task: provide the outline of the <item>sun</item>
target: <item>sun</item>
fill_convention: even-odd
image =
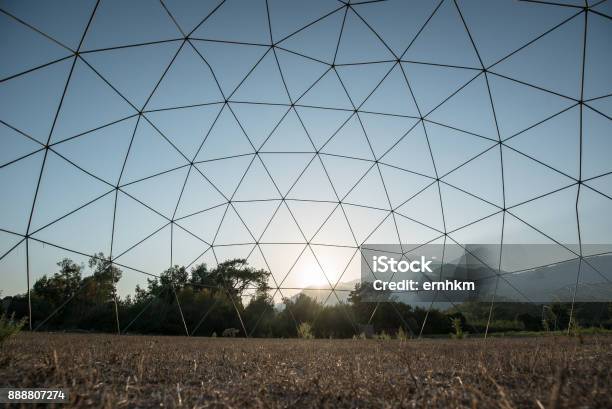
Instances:
[[[286,281],[284,287],[290,287],[298,289],[301,289],[309,287],[320,287],[324,285],[328,285],[327,280],[321,269],[314,260],[311,262],[298,262],[293,268]]]
[[[298,262],[292,273],[296,279],[294,283],[301,288],[313,287],[320,288],[330,288],[334,286],[342,271],[339,260],[332,257],[317,256],[317,258],[313,257],[304,260],[304,262]]]

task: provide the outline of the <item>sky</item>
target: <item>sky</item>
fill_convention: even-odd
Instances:
[[[118,289],[123,296],[173,264],[190,266],[243,256],[251,265],[271,270],[276,300],[307,286],[329,286],[359,278],[359,245],[438,242],[479,243],[610,243],[612,236],[612,109],[611,2],[594,2],[587,13],[579,1],[567,1],[568,7],[513,1],[387,1],[347,5],[335,0],[299,1],[80,1],[45,2],[2,0],[0,4],[0,181],[0,291],[5,295],[26,292],[28,264],[31,282],[56,271],[55,263],[66,256],[80,263],[98,251],[112,256],[125,272]]]

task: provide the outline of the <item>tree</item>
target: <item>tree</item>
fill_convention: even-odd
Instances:
[[[66,300],[75,296],[79,290],[81,285],[81,275],[82,265],[78,265],[68,258],[65,258],[56,264],[60,267],[60,271],[48,278],[46,274],[35,282],[33,288],[34,295],[45,300],[54,306],[58,306]]]
[[[91,257],[88,262],[89,267],[93,270],[93,274],[99,282],[108,282],[113,284],[113,285],[119,282],[122,276],[122,273],[120,269],[114,265],[110,259],[105,257],[104,253],[100,252]]]
[[[376,307],[377,302],[372,302],[373,300],[382,302],[378,306],[391,302],[391,295],[388,290],[382,291],[378,291],[374,290],[371,283],[367,282],[356,283],[353,291],[349,292],[348,301],[354,313],[357,322],[362,323],[368,323]]]
[[[88,265],[93,271],[93,275],[83,278],[81,284],[81,290],[78,298],[81,305],[102,304],[116,300],[116,285],[120,280],[122,276],[121,270],[113,264],[111,260],[107,258],[100,251],[88,260]]]
[[[191,274],[190,283],[192,286],[204,288],[209,287],[216,287],[216,283],[214,283],[210,274],[207,264],[204,263],[197,265],[191,270]]]
[[[26,324],[26,319],[24,318],[20,320],[15,320],[14,313],[9,317],[6,313],[0,314],[0,347],[11,337],[17,334],[22,328]]]
[[[267,283],[270,273],[266,270],[249,267],[246,259],[232,259],[220,263],[215,269],[208,271],[207,266],[203,264],[196,267],[191,271],[191,285],[211,288],[226,289],[235,298],[240,298],[249,289],[255,289],[259,291],[265,291],[269,288]]]
[[[160,281],[162,286],[172,286],[175,290],[179,290],[187,286],[189,282],[189,274],[186,268],[182,266],[175,265],[175,266],[169,268],[163,272],[160,276]]]
[[[354,319],[352,316],[352,309],[346,304],[337,304],[335,305],[330,305],[322,306],[320,312],[313,323],[313,329],[314,335],[318,338],[350,338],[359,330],[353,326]]]
[[[275,317],[275,313],[274,306],[270,298],[267,294],[263,293],[261,294],[257,294],[248,304],[245,308],[243,316],[247,329],[252,332],[249,335],[257,337],[262,336],[271,336],[273,331],[273,321]]]
[[[176,265],[167,269],[160,274],[159,278],[147,279],[147,288],[146,290],[138,285],[135,290],[135,298],[137,303],[145,302],[149,301],[152,297],[163,299],[169,302],[173,301],[175,297],[175,292],[179,291],[186,287],[189,283],[189,274],[186,268]]]

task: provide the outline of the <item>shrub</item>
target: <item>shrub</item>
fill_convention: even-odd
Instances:
[[[397,334],[397,339],[401,341],[406,341],[410,338],[408,333],[401,327],[399,327]]]
[[[22,328],[25,323],[25,318],[17,322],[14,318],[14,312],[9,318],[5,312],[0,317],[0,345],[2,344],[12,336],[18,333]]]
[[[461,319],[459,318],[453,318],[452,321],[452,326],[454,331],[455,332],[450,335],[454,339],[463,339],[466,335],[467,334],[463,332]]]
[[[391,340],[391,336],[388,334],[383,330],[377,337],[378,339],[383,340]]]
[[[568,327],[568,335],[574,337],[578,338],[580,345],[584,344],[583,330],[575,318],[572,318]]]
[[[314,339],[314,337],[311,324],[307,322],[302,322],[298,327],[298,337],[304,339]]]
[[[362,332],[358,334],[354,334],[352,338],[354,340],[363,340],[367,339],[366,334],[363,332]]]

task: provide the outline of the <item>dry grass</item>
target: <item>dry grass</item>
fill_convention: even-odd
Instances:
[[[73,406],[80,407],[206,407],[260,407],[265,408],[338,407],[508,408],[612,408],[612,337],[586,337],[582,346],[574,338],[560,337],[519,339],[391,341],[371,340],[295,340],[217,339],[173,337],[50,334],[32,334],[24,333],[11,340],[0,352],[0,384],[25,387],[67,387],[70,391]]]

